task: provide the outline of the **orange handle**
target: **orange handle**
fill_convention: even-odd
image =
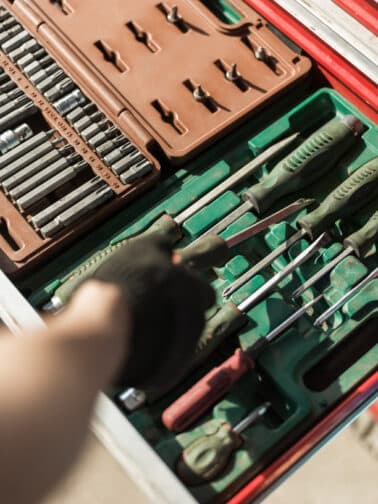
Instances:
[[[195,384],[184,394],[173,403],[163,412],[162,421],[166,428],[175,432],[179,432],[184,430],[193,423],[213,405],[221,399],[244,374],[254,367],[254,361],[245,353],[241,349],[237,349],[231,357],[226,360],[219,366],[212,370]]]

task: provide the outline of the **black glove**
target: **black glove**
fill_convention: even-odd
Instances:
[[[143,388],[150,386],[166,386],[172,380],[172,376],[177,376],[193,357],[195,348],[205,324],[204,312],[214,304],[215,298],[213,289],[195,273],[172,263],[172,246],[160,237],[135,239],[126,249],[120,249],[96,270],[94,278],[119,285],[131,310],[133,327],[129,355],[119,381],[119,385]]]

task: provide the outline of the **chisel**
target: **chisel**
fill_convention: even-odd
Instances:
[[[321,315],[317,318],[314,324],[316,326],[320,326],[329,318],[341,307],[348,301],[353,297],[363,288],[369,283],[378,277],[378,266],[364,279],[358,284],[343,296],[334,304],[329,308]]]
[[[186,485],[191,486],[203,485],[219,478],[229,463],[232,456],[243,444],[243,439],[241,435],[245,430],[261,420],[271,406],[270,402],[265,402],[256,408],[239,423],[233,427],[224,420],[218,420],[218,426],[216,429],[213,422],[210,432],[196,439],[184,449],[177,463],[176,468],[177,473],[180,478]]]
[[[319,271],[293,292],[293,299],[299,296],[304,292],[311,287],[330,271],[346,257],[354,253],[357,257],[361,258],[370,247],[374,243],[378,240],[378,209],[369,219],[364,226],[357,231],[348,236],[343,243],[345,249]]]
[[[340,158],[352,145],[363,130],[363,126],[359,120],[353,116],[345,116],[343,120],[333,119],[320,128],[276,165],[260,183],[254,185],[242,193],[241,198],[245,202],[198,238],[211,234],[218,234],[226,228],[241,216],[252,209],[256,209],[259,214],[264,212],[281,198],[304,188],[310,185],[323,176],[332,168]]]
[[[157,234],[165,236],[173,243],[177,242],[181,237],[181,226],[187,219],[229,189],[249,176],[256,170],[286,148],[299,137],[296,134],[275,144],[269,148],[252,161],[237,171],[175,217],[165,214],[156,221],[145,231],[138,236],[153,234]],[[99,263],[108,258],[112,252],[117,250],[123,246],[127,246],[130,237],[93,255],[90,259],[90,263],[92,267],[87,267],[87,263],[76,269],[64,283],[58,288],[46,309],[59,308],[63,306],[68,300],[79,283],[91,276],[93,268],[98,267]]]
[[[228,297],[263,269],[273,263],[273,261],[290,248],[294,243],[308,235],[312,238],[321,232],[338,219],[346,217],[362,207],[365,203],[374,198],[378,191],[378,158],[374,158],[360,167],[333,191],[329,194],[317,209],[298,221],[299,232],[297,232],[233,283],[224,290],[223,296]]]

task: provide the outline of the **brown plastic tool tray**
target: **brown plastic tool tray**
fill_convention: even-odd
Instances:
[[[62,146],[68,145],[88,164],[85,172],[54,190],[29,208],[23,209],[5,188],[0,186],[0,268],[9,274],[18,274],[44,260],[59,249],[66,247],[77,237],[107,218],[158,180],[161,167],[155,153],[163,151],[172,162],[183,162],[194,155],[247,116],[306,78],[311,68],[311,61],[289,49],[267,26],[266,22],[240,0],[231,2],[243,18],[238,24],[228,25],[223,23],[199,0],[183,0],[176,2],[177,13],[171,3],[146,0],[137,2],[120,0],[102,1],[2,0],[0,7],[8,10],[16,20],[47,52],[84,95],[117,131],[131,141],[152,167],[151,172],[132,183],[123,183],[74,129],[66,117],[62,117],[4,50],[0,49],[0,66],[39,110],[26,121],[35,132],[54,130],[52,140],[62,137]],[[54,204],[96,175],[113,191],[110,198],[50,236],[46,236],[33,220],[35,215]]]
[[[94,100],[111,112],[111,118],[121,118],[125,110],[155,138],[169,158],[181,161],[189,157],[242,120],[250,112],[255,111],[306,76],[311,68],[310,60],[297,54],[273,33],[262,18],[241,0],[233,0],[232,4],[243,18],[238,24],[228,25],[220,22],[200,0],[161,1],[157,0],[59,0],[15,0],[13,6],[22,19],[64,64],[67,71]],[[227,80],[226,73],[233,79],[231,67],[237,64],[236,71],[241,76],[233,80]],[[266,61],[260,60],[255,55],[259,47],[261,55]],[[177,5],[177,17],[171,8]]]

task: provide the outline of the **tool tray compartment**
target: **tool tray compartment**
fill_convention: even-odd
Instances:
[[[292,299],[293,291],[343,250],[342,240],[362,225],[377,209],[376,197],[362,210],[336,223],[330,230],[333,241],[282,281],[276,290],[247,312],[247,323],[227,337],[210,355],[173,389],[161,393],[145,391],[148,401],[136,411],[127,411],[121,399],[122,390],[109,391],[110,396],[140,433],[173,471],[177,471],[183,450],[202,435],[209,435],[220,429],[226,422],[233,426],[259,405],[269,402],[271,406],[261,420],[240,434],[243,440],[219,476],[206,483],[186,486],[199,503],[224,502],[302,439],[328,415],[363,382],[373,375],[378,363],[378,279],[372,280],[320,327],[312,325],[315,319],[378,266],[377,246],[373,244],[362,259],[350,254],[297,300]],[[69,250],[19,284],[35,306],[42,306],[78,265],[82,264],[97,251],[144,231],[164,213],[174,216],[279,139],[299,131],[301,142],[332,118],[341,120],[349,113],[360,119],[365,127],[362,134],[325,177],[306,188],[279,200],[267,215],[300,197],[314,198],[319,204],[326,195],[364,163],[377,157],[378,128],[338,93],[329,89],[320,89],[293,108],[282,100],[276,117],[254,119],[185,168],[169,178],[145,197],[111,219]],[[255,368],[247,372],[220,401],[183,432],[174,433],[164,427],[160,418],[166,408],[206,373],[232,355],[238,347],[246,349],[263,338],[301,306],[322,293],[323,297],[302,317],[264,350],[257,359]],[[208,324],[212,321],[225,302],[222,296],[224,289],[260,260],[295,233],[297,219],[309,212],[310,207],[233,248],[231,258],[226,264],[205,273],[217,292],[217,307],[208,312]],[[234,189],[227,191],[182,224],[184,236],[178,246],[185,246],[241,204],[241,193],[268,173],[277,161],[266,165]],[[230,298],[237,306],[312,243],[309,239],[302,239],[239,289]],[[220,234],[225,238],[259,220],[253,211],[248,211]]]

